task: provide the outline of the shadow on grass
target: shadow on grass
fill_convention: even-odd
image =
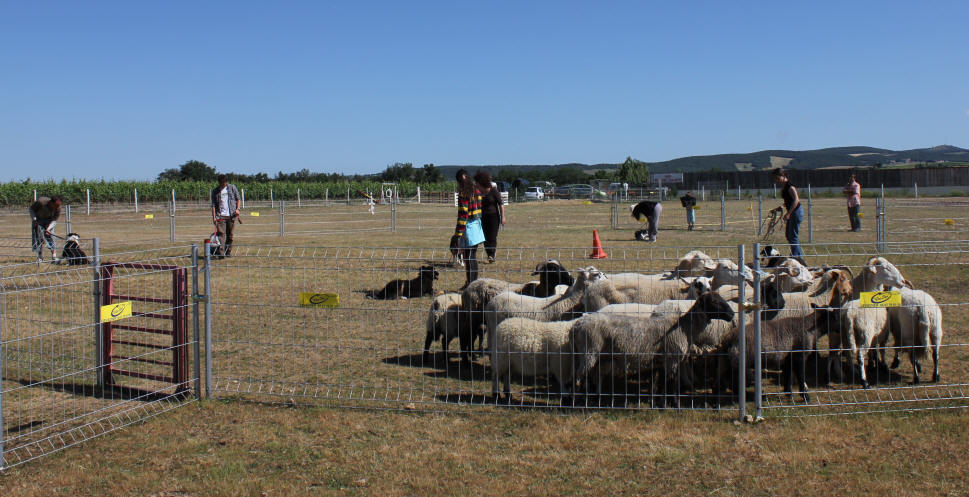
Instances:
[[[175,393],[159,391],[154,391],[117,385],[113,385],[102,388],[90,384],[76,383],[31,382],[23,379],[17,381],[25,387],[38,388],[69,394],[107,400],[136,400],[146,402],[153,402],[169,398],[183,399],[191,396],[191,391],[185,390]]]
[[[490,381],[489,368],[475,361],[470,364],[460,362],[457,352],[446,354],[442,351],[438,351],[425,360],[422,354],[418,353],[385,358],[381,360],[384,364],[389,364],[410,367],[435,369],[424,373],[429,377],[436,378],[447,378],[465,381]]]

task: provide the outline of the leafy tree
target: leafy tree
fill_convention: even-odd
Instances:
[[[168,168],[158,175],[158,181],[215,181],[217,177],[216,170],[203,162],[195,160],[190,160],[176,168]]]
[[[424,178],[423,181],[427,183],[435,183],[443,181],[444,179],[442,172],[432,163],[423,165],[423,174]]]
[[[381,181],[390,182],[411,181],[414,176],[413,163],[399,163],[389,166],[381,173],[380,177]]]
[[[617,177],[620,181],[634,185],[646,185],[649,181],[649,173],[648,166],[645,162],[637,160],[627,156],[626,160],[619,166],[617,173]]]
[[[215,168],[209,166],[203,162],[195,160],[190,160],[180,166],[180,170],[183,180],[198,181],[215,181],[217,177],[217,173]]]

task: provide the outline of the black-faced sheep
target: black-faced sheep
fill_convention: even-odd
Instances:
[[[556,294],[556,286],[560,285],[571,286],[574,282],[574,278],[566,268],[558,261],[554,259],[549,259],[538,264],[532,274],[540,277],[538,283],[532,282],[526,283],[517,293],[524,295],[538,297],[548,297]]]
[[[817,340],[827,330],[816,327],[814,313],[805,316],[789,317],[781,317],[761,323],[762,368],[781,369],[784,390],[788,395],[792,395],[794,375],[798,377],[800,394],[804,402],[810,402],[806,380],[806,363],[808,355],[817,349]],[[714,393],[719,394],[723,392],[724,384],[733,385],[732,379],[737,377],[732,373],[744,366],[748,371],[747,378],[759,375],[761,371],[752,371],[756,354],[760,353],[754,346],[754,322],[745,326],[745,357],[741,359],[738,342],[739,335],[735,334],[726,358],[721,358],[717,374],[718,380]]]

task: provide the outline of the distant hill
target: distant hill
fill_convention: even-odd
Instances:
[[[911,162],[969,162],[969,150],[949,145],[941,145],[936,147],[907,150],[893,150],[862,146],[838,147],[804,151],[782,150],[767,150],[749,153],[682,157],[666,161],[649,163],[650,172],[684,172],[761,170],[776,167],[784,167],[804,170],[843,166],[866,166],[900,164]],[[511,169],[525,171],[553,167],[574,167],[590,173],[603,169],[616,169],[619,164],[585,164],[572,163],[551,165],[455,165],[439,166],[446,177],[451,177],[461,166],[471,171],[482,167],[491,170]]]

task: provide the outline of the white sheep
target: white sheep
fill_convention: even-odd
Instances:
[[[913,369],[913,382],[918,384],[920,380],[919,375],[921,367],[919,359],[925,357],[931,347],[934,362],[933,383],[939,380],[939,353],[943,336],[941,309],[931,295],[921,290],[914,290],[911,284],[892,263],[882,257],[873,257],[852,282],[855,287],[854,291],[856,295],[863,291],[876,291],[885,288],[900,288],[902,302],[900,307],[889,308],[888,313],[891,333],[894,339],[895,353],[891,368],[896,368],[899,364],[899,354],[903,348],[908,348]]]
[[[433,342],[440,339],[442,344],[442,348],[446,355],[449,343],[453,338],[458,336],[461,301],[461,294],[450,292],[435,297],[431,303],[426,322],[426,335],[423,354],[424,362],[428,361],[430,357],[430,347]]]
[[[491,344],[498,324],[509,317],[522,317],[545,322],[569,319],[582,312],[582,299],[584,291],[590,283],[604,278],[602,273],[590,266],[579,270],[574,283],[563,295],[554,295],[546,298],[525,296],[511,292],[504,292],[495,296],[485,307],[484,316],[490,344]]]
[[[862,387],[869,388],[866,369],[866,359],[873,346],[883,347],[889,335],[887,308],[861,307],[860,300],[851,300],[839,308],[835,307],[831,308],[818,307],[816,311],[817,315],[816,326],[820,329],[827,332],[829,336],[829,356],[828,371],[830,379],[832,370],[832,358],[837,356],[834,347],[840,347],[842,354],[849,354],[849,364],[852,360],[857,359]],[[882,349],[882,362],[884,362],[884,350]]]
[[[615,275],[609,275],[590,284],[586,290],[583,299],[583,306],[586,312],[594,312],[610,304],[629,303],[658,304],[666,300],[687,298],[691,295],[695,295],[698,288],[704,288],[710,280],[704,279],[697,283],[697,287],[692,287],[697,279],[670,279],[663,275],[645,275],[637,273],[622,273]]]
[[[493,393],[497,396],[499,382],[503,382],[505,398],[510,400],[510,379],[513,374],[529,377],[554,377],[561,387],[570,381],[572,365],[571,349],[568,342],[569,330],[575,320],[545,322],[519,317],[512,317],[502,321],[497,327],[495,337],[492,356]]]
[[[715,290],[721,286],[726,285],[737,285],[742,275],[745,282],[749,284],[753,283],[753,273],[751,269],[745,266],[742,271],[734,261],[727,259],[719,259],[716,266],[710,275],[712,278],[712,288]]]
[[[924,357],[931,348],[934,366],[932,382],[938,382],[940,378],[939,367],[939,354],[943,336],[941,308],[930,294],[921,290],[901,288],[901,306],[889,308],[888,312],[891,323],[890,329],[895,343],[895,355],[891,368],[897,368],[899,363],[899,353],[903,348],[908,350],[913,370],[913,383],[918,384],[921,367],[919,359]]]
[[[663,369],[667,374],[667,379],[675,378],[680,364],[689,351],[690,345],[711,320],[718,319],[729,321],[733,319],[734,313],[727,302],[711,291],[700,296],[686,313],[681,313],[680,303],[665,302],[657,306],[649,319],[622,314],[606,313],[591,313],[582,317],[571,327],[569,340],[574,354],[575,379],[589,380],[595,370],[597,390],[601,388],[603,378],[607,375],[616,376],[651,369],[659,357],[663,357]],[[584,387],[588,389],[587,381]]]
[[[672,274],[676,276],[701,276],[708,275],[716,267],[716,263],[713,258],[703,252],[698,250],[694,250],[689,252],[680,258]]]

